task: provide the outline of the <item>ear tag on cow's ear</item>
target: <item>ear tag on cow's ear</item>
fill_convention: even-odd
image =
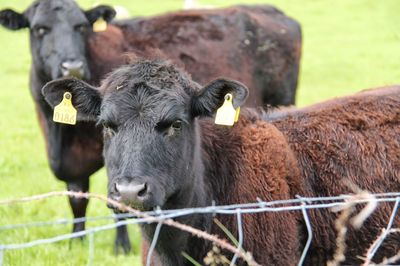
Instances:
[[[94,22],[93,26],[93,30],[94,32],[98,32],[105,31],[107,28],[107,22],[101,17],[99,18]]]
[[[76,125],[77,110],[73,107],[72,102],[72,94],[69,92],[65,92],[63,96],[63,100],[54,108],[53,121],[56,122],[65,124]]]
[[[236,120],[235,120],[238,115],[239,111],[234,109],[232,102],[233,98],[232,94],[229,93],[225,95],[225,100],[223,104],[217,111],[215,119],[215,124],[221,125],[232,126],[233,126]]]

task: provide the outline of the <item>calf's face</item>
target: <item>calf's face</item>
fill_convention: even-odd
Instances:
[[[26,11],[21,14],[10,9],[0,10],[0,24],[9,29],[14,30],[29,28],[30,32],[30,41],[31,51],[34,67],[40,76],[45,80],[50,80],[66,76],[73,76],[87,80],[91,79],[88,66],[86,50],[86,42],[87,36],[91,31],[91,26],[98,18],[103,17],[106,21],[110,21],[115,15],[115,11],[111,8],[106,6],[99,6],[93,9],[83,12],[73,0],[37,0]]]
[[[182,207],[182,198],[189,201],[196,179],[201,173],[199,142],[199,133],[197,127],[196,116],[211,116],[223,102],[225,94],[232,93],[234,97],[233,103],[236,108],[243,103],[248,94],[246,86],[234,81],[219,78],[202,88],[188,78],[186,74],[168,63],[144,61],[115,70],[104,82],[99,90],[81,81],[70,79],[58,80],[47,84],[43,89],[43,94],[52,107],[60,101],[64,92],[69,91],[80,116],[78,119],[90,119],[95,120],[104,127],[104,157],[109,179],[108,191],[109,196],[139,209],[150,210],[157,206],[164,208]]]

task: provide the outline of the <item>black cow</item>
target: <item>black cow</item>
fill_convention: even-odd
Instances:
[[[14,30],[29,28],[33,63],[30,76],[30,88],[35,102],[40,124],[45,137],[50,167],[57,178],[67,182],[68,190],[85,191],[89,190],[89,177],[103,165],[101,131],[91,122],[81,121],[74,127],[53,123],[52,118],[52,110],[41,96],[40,91],[45,82],[64,76],[75,76],[96,86],[106,73],[124,62],[123,53],[134,52],[145,56],[150,54],[154,48],[158,48],[163,56],[183,65],[196,81],[205,82],[221,75],[230,76],[247,84],[253,88],[248,105],[281,104],[294,104],[301,46],[301,34],[299,24],[271,6],[241,6],[223,9],[196,11],[183,11],[150,18],[140,18],[109,25],[108,30],[99,34],[92,33],[92,24],[99,18],[109,21],[116,15],[113,9],[107,6],[101,6],[85,11],[81,10],[75,2],[70,0],[37,0],[22,15],[9,9],[0,12],[0,24]],[[75,218],[83,217],[86,211],[87,199],[70,199]],[[130,248],[125,226],[118,229],[116,244],[124,246],[125,252]],[[74,231],[84,230],[84,222],[74,224]]]
[[[47,151],[50,167],[57,178],[66,182],[69,190],[86,192],[89,188],[89,176],[103,166],[103,160],[101,156],[102,144],[100,131],[90,123],[83,122],[74,127],[53,123],[52,118],[52,110],[43,98],[40,92],[46,82],[65,76],[72,75],[88,81],[93,81],[101,77],[91,76],[87,55],[87,45],[86,40],[92,32],[92,25],[99,17],[109,22],[115,15],[115,11],[109,6],[99,6],[83,12],[74,1],[58,0],[45,1],[39,0],[33,3],[26,11],[21,14],[10,9],[2,10],[0,14],[0,24],[10,29],[15,30],[29,28],[30,34],[30,44],[32,59],[32,64],[30,76],[30,90],[35,102],[41,128],[46,140]],[[126,253],[131,249],[128,234],[125,226],[117,227],[116,252],[121,245]],[[70,203],[75,218],[85,217],[88,200],[82,199],[70,198]],[[85,222],[74,223],[73,232],[84,230]]]
[[[96,121],[104,125],[104,155],[109,178],[109,196],[141,210],[151,210],[159,205],[162,209],[209,206],[214,199],[218,205],[253,202],[258,197],[267,200],[290,199],[296,195],[315,196],[330,196],[349,193],[348,180],[362,189],[377,193],[400,190],[399,154],[400,146],[400,86],[387,87],[333,100],[300,110],[289,110],[286,116],[276,120],[272,123],[261,120],[259,114],[247,109],[233,128],[216,126],[210,118],[222,104],[227,93],[233,94],[233,107],[242,105],[248,94],[247,88],[239,82],[225,79],[218,79],[205,86],[201,86],[191,80],[185,72],[164,61],[137,61],[110,74],[99,89],[78,80],[69,79],[50,82],[42,89],[46,99],[52,107],[60,101],[65,90],[72,93],[74,105],[85,118]],[[306,229],[300,212],[243,214],[244,249],[251,252],[261,265],[296,265],[305,242]],[[154,265],[192,265],[180,256],[183,250],[199,262],[211,248],[210,243],[163,225],[156,247],[157,256],[153,261]],[[359,231],[348,227],[344,265],[358,265],[363,262],[360,258],[386,226],[392,210],[390,203],[381,203]],[[327,210],[308,210],[313,230],[313,241],[305,265],[324,265],[333,255],[336,248],[335,215]],[[396,254],[400,247],[400,235],[394,234],[387,237],[374,258],[375,262]],[[215,234],[221,234],[207,214],[178,219],[179,221]],[[219,219],[233,233],[237,232],[235,216],[219,215]],[[142,224],[145,246],[152,238],[156,225]],[[399,227],[400,221],[398,217],[392,226]]]
[[[203,206],[210,205],[212,196],[207,193],[208,189],[203,176],[205,170],[201,156],[199,132],[200,128],[197,122],[197,117],[212,115],[217,107],[223,102],[225,94],[229,92],[234,95],[233,104],[235,108],[243,104],[248,95],[247,87],[238,82],[222,79],[216,80],[200,90],[201,86],[194,82],[184,73],[161,61],[146,61],[122,67],[110,74],[99,90],[82,81],[74,79],[63,79],[50,82],[43,89],[43,94],[51,106],[57,104],[65,91],[71,92],[73,104],[78,109],[78,115],[103,125],[105,163],[109,180],[109,197],[120,200],[142,210],[151,210],[159,205],[164,209]],[[162,265],[183,265],[180,250],[187,245],[188,235],[177,231],[172,234],[162,230],[158,243],[157,253],[170,255],[161,257]],[[198,253],[189,252],[197,259],[205,252],[203,245],[194,238],[189,246],[199,247]],[[192,225],[208,231],[211,223],[202,218]],[[153,225],[143,225],[144,238],[149,238],[154,232]],[[163,249],[169,246],[173,249]]]

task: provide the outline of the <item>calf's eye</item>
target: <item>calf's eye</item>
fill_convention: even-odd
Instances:
[[[34,31],[35,35],[39,37],[42,37],[47,34],[50,30],[49,28],[42,26],[35,28]]]
[[[165,134],[168,136],[173,136],[180,132],[182,128],[182,121],[178,119],[171,123],[170,121],[159,121],[155,127],[156,131],[160,133]]]
[[[171,126],[174,130],[181,130],[182,126],[182,122],[181,120],[177,120],[173,122]]]

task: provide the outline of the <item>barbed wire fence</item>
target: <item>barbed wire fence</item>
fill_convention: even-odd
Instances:
[[[239,257],[250,265],[259,265],[254,259],[250,253],[243,250],[243,238],[242,215],[266,212],[278,212],[297,211],[301,212],[307,228],[308,235],[307,240],[299,261],[297,265],[302,265],[305,259],[313,238],[311,223],[308,214],[308,210],[319,209],[330,209],[337,212],[341,212],[336,221],[335,226],[338,233],[336,241],[337,248],[332,260],[328,262],[328,266],[339,265],[345,259],[344,255],[346,250],[345,239],[347,230],[346,223],[350,222],[355,229],[360,228],[365,220],[371,215],[379,203],[394,203],[391,215],[386,228],[381,228],[381,232],[363,256],[363,265],[373,265],[372,260],[387,236],[394,233],[400,233],[400,229],[392,228],[400,202],[400,192],[383,193],[373,194],[363,191],[359,191],[355,194],[343,195],[331,197],[302,197],[298,195],[296,199],[269,201],[264,201],[258,198],[256,202],[252,203],[217,206],[214,204],[208,207],[171,210],[163,210],[159,209],[148,212],[142,212],[108,198],[102,195],[87,193],[67,191],[56,192],[9,200],[0,200],[0,205],[11,205],[63,196],[82,198],[92,198],[106,202],[111,205],[126,213],[109,216],[101,216],[72,219],[62,219],[51,221],[42,221],[20,224],[0,225],[0,231],[11,230],[22,228],[39,227],[103,220],[114,220],[118,218],[133,218],[126,220],[121,220],[115,223],[93,227],[79,232],[65,234],[43,239],[39,239],[24,243],[12,244],[4,244],[0,242],[0,266],[2,266],[5,254],[8,250],[25,249],[84,236],[88,236],[88,256],[87,265],[92,265],[94,253],[94,235],[98,232],[112,229],[124,225],[148,223],[158,223],[146,258],[147,266],[149,266],[159,235],[162,226],[166,225],[174,227],[200,238],[210,241],[215,245],[234,254],[230,264],[234,265]],[[174,221],[175,218],[195,214],[214,214],[235,215],[237,220],[238,240],[236,244],[232,244],[226,240],[197,229]],[[390,258],[385,258],[379,265],[386,265],[400,260],[400,250]],[[362,210],[350,219],[351,215],[358,204],[365,204]]]

